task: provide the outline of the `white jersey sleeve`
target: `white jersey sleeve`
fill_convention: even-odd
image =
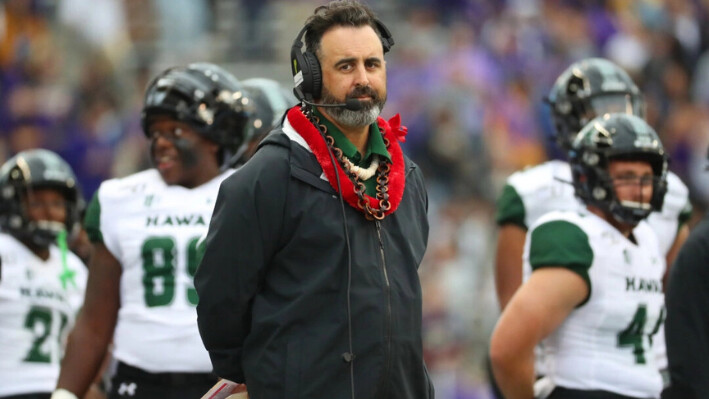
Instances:
[[[193,189],[165,184],[156,170],[152,169],[121,179],[108,180],[102,184],[87,213],[87,230],[92,241],[102,241],[122,266],[120,295],[121,303],[114,338],[114,355],[118,360],[151,372],[210,372],[212,368],[208,354],[201,341],[196,322],[197,295],[193,283],[193,277],[200,260],[198,245],[199,238],[206,233],[220,184],[232,171],[226,172],[211,181]]]
[[[524,267],[527,278],[536,268],[556,265],[584,271],[590,288],[586,302],[571,312],[558,328],[543,341],[545,372],[556,386],[582,390],[603,390],[633,397],[658,397],[662,388],[662,381],[652,349],[653,339],[664,321],[664,297],[662,291],[662,279],[665,268],[664,256],[660,253],[656,236],[645,222],[641,222],[633,232],[637,245],[604,220],[589,212],[555,212],[546,215],[530,230],[525,248]],[[577,251],[569,252],[569,248],[587,248],[580,257]]]
[[[87,275],[86,266],[71,252],[62,255],[60,248],[50,245],[50,255],[46,261],[41,259],[11,235],[0,233],[0,255],[3,273],[0,286],[0,397],[41,392],[52,392],[56,385],[67,334],[74,325],[75,317],[83,301]]]
[[[583,204],[575,197],[570,168],[568,163],[562,161],[554,160],[512,174],[508,179],[502,194],[497,201],[496,214],[496,220],[498,225],[510,223],[519,225],[525,229],[534,224],[539,217],[551,211],[574,210],[583,208]]]

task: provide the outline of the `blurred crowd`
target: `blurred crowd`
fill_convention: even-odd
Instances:
[[[626,69],[646,95],[648,122],[658,131],[671,157],[670,168],[688,185],[697,220],[709,205],[709,176],[705,173],[709,136],[709,0],[398,0],[370,3],[394,35],[396,45],[387,56],[389,98],[383,117],[400,113],[409,132],[403,150],[422,167],[427,177],[432,228],[427,255],[421,270],[423,288],[426,355],[440,398],[487,398],[484,369],[486,343],[498,313],[492,281],[494,234],[494,202],[507,176],[515,170],[561,156],[550,139],[552,128],[544,99],[557,75],[571,63],[587,56],[604,56]],[[0,13],[0,161],[26,148],[47,148],[60,154],[76,170],[85,198],[90,198],[103,180],[149,167],[147,144],[139,125],[142,93],[152,74],[167,65],[203,60],[221,64],[241,79],[261,76],[289,83],[288,55],[291,43],[306,17],[320,1],[307,0],[3,0]]]

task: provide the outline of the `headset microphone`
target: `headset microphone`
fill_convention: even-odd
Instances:
[[[363,107],[362,103],[358,99],[348,98],[345,103],[333,104],[321,104],[310,102],[304,99],[299,99],[304,103],[311,106],[318,107],[342,108],[350,110],[355,111],[361,110]]]

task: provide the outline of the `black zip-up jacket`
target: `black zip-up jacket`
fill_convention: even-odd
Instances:
[[[662,399],[700,399],[709,397],[709,368],[707,364],[709,357],[709,214],[695,226],[680,250],[670,270],[665,296],[667,315],[665,323],[665,335],[670,377],[670,385],[662,394]]]
[[[366,220],[363,213],[344,203],[349,241],[345,236],[342,205],[339,197],[327,181],[321,179],[322,169],[313,154],[278,130],[268,136],[252,159],[222,183],[207,236],[205,253],[195,277],[195,286],[199,295],[198,322],[203,341],[210,354],[215,372],[221,377],[246,384],[251,399],[352,398],[352,388],[357,399],[434,398],[433,389],[423,361],[421,329],[422,317],[421,289],[417,270],[425,251],[428,237],[427,196],[420,170],[405,156],[405,189],[399,208],[380,222]],[[354,359],[348,363],[350,330]]]

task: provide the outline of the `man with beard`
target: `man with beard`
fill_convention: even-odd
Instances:
[[[200,300],[197,308],[199,329],[217,375],[247,387],[250,398],[434,398],[434,392],[423,361],[421,331],[421,291],[417,270],[426,248],[428,235],[427,198],[421,171],[403,154],[399,146],[406,132],[396,116],[387,122],[378,116],[386,100],[386,66],[383,54],[394,44],[390,34],[368,7],[353,1],[337,1],[317,8],[295,40],[291,53],[296,95],[302,103],[288,111],[282,127],[268,136],[254,155],[243,167],[222,183],[206,240],[206,250],[194,281]]]
[[[146,137],[150,140],[151,158],[156,167],[122,178],[112,179],[102,183],[86,211],[85,226],[93,247],[89,265],[89,279],[84,305],[69,339],[56,391],[51,399],[75,399],[83,396],[100,367],[104,356],[113,338],[113,356],[117,363],[111,386],[110,399],[196,398],[216,382],[208,355],[201,342],[196,324],[197,297],[192,279],[199,263],[197,242],[206,231],[220,183],[233,171],[226,166],[242,144],[249,128],[250,108],[241,83],[219,66],[206,63],[196,63],[183,67],[169,68],[155,77],[146,90],[141,122]]]

